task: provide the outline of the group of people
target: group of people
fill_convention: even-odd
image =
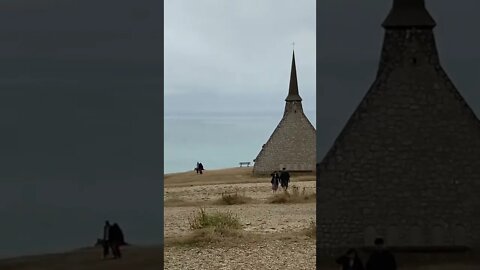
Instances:
[[[354,249],[349,249],[346,254],[342,256],[336,260],[337,264],[341,265],[341,270],[396,270],[397,267],[394,255],[390,252],[384,247],[384,240],[381,238],[377,238],[375,241],[376,250],[371,254],[364,268],[364,266],[356,250]]]
[[[195,170],[197,174],[202,174],[204,169],[203,164],[199,162],[197,162],[196,167],[193,169]]]
[[[112,254],[114,259],[118,259],[122,257],[121,251],[120,250],[120,246],[125,245],[124,237],[123,233],[121,229],[117,223],[111,225],[107,219],[104,226],[104,231],[102,244],[103,246],[103,258],[105,259],[109,256],[109,251],[112,250]]]
[[[274,194],[278,190],[279,184],[284,189],[282,190],[287,191],[289,182],[290,182],[290,175],[288,171],[286,171],[286,168],[283,168],[282,171],[278,172],[276,171],[271,174],[272,178],[271,179],[272,189]]]

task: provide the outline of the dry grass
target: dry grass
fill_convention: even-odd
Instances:
[[[206,201],[189,201],[173,196],[168,199],[164,200],[164,207],[182,207],[203,205],[236,205],[249,203],[254,202],[254,199],[245,195],[244,191],[242,195],[237,191],[233,192],[223,192],[220,198],[216,200]]]
[[[311,221],[309,227],[305,229],[304,234],[305,232],[305,235],[311,238],[316,239],[316,232],[317,230],[316,223],[315,221]]]
[[[288,192],[288,191],[273,195],[271,199],[270,198],[269,203],[277,204],[286,203],[312,203],[316,202],[316,193],[314,192],[308,192],[304,187],[300,193],[299,188],[295,186],[291,186],[292,193]]]
[[[232,205],[245,204],[253,201],[253,199],[245,195],[245,193],[241,194],[237,192],[225,192],[221,194],[221,198],[215,202],[218,205]]]
[[[202,207],[198,211],[189,218],[189,224],[192,231],[189,235],[169,241],[165,241],[167,246],[179,245],[192,246],[199,246],[227,242],[229,242],[225,240],[232,239],[234,243],[236,239],[241,238],[243,235],[240,229],[242,228],[241,222],[237,216],[230,212],[221,212],[207,213]]]
[[[231,212],[223,212],[207,213],[204,208],[200,208],[198,212],[190,217],[189,220],[190,228],[193,230],[203,229],[208,228],[212,228],[216,231],[221,233],[226,230],[230,230],[232,229],[236,230],[241,229],[241,224],[239,218]]]

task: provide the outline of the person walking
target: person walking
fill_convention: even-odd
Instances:
[[[199,170],[200,174],[204,174],[203,173],[204,168],[202,163],[199,163]]]
[[[283,189],[285,189],[284,176],[283,172],[277,173],[278,174],[279,184],[280,182],[280,187]]]
[[[193,170],[195,170],[198,175],[199,173],[199,167],[200,163],[198,162],[197,161],[195,169]]]
[[[288,171],[286,171],[286,168],[283,168],[281,173],[280,175],[280,179],[282,187],[285,190],[283,191],[287,191],[289,182],[290,182],[290,175]]]
[[[280,181],[278,173],[276,171],[271,174],[272,178],[271,181],[273,194],[274,192],[275,194],[277,190],[279,185],[279,181]]]
[[[112,251],[114,258],[114,259],[118,259],[122,257],[122,255],[119,247],[120,247],[123,235],[123,234],[120,228],[117,223],[114,223],[110,228],[109,233],[109,237]]]
[[[376,247],[376,249],[370,256],[367,262],[366,267],[367,270],[396,270],[397,267],[394,255],[384,247],[384,240],[381,238],[377,238],[374,243]]]
[[[108,257],[110,248],[109,233],[111,226],[108,220],[105,222],[103,233],[102,248],[103,246],[103,259],[105,259]]]
[[[364,270],[364,267],[362,262],[358,255],[357,251],[356,250],[352,248],[353,249],[349,249],[346,253],[336,260],[337,264],[341,265],[341,270]]]

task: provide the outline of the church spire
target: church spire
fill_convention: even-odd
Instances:
[[[408,27],[427,28],[431,28],[435,27],[436,23],[427,10],[425,6],[425,0],[394,0],[392,9],[385,20],[382,25],[385,28],[403,28]]]
[[[289,93],[286,99],[287,103],[289,101],[302,101],[301,97],[299,95],[297,79],[296,70],[295,59],[294,50],[293,52],[292,61],[291,72],[289,89]]]

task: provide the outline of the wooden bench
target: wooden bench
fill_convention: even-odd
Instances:
[[[252,162],[239,162],[240,167],[243,167],[243,165],[246,165],[248,168],[251,163]]]

